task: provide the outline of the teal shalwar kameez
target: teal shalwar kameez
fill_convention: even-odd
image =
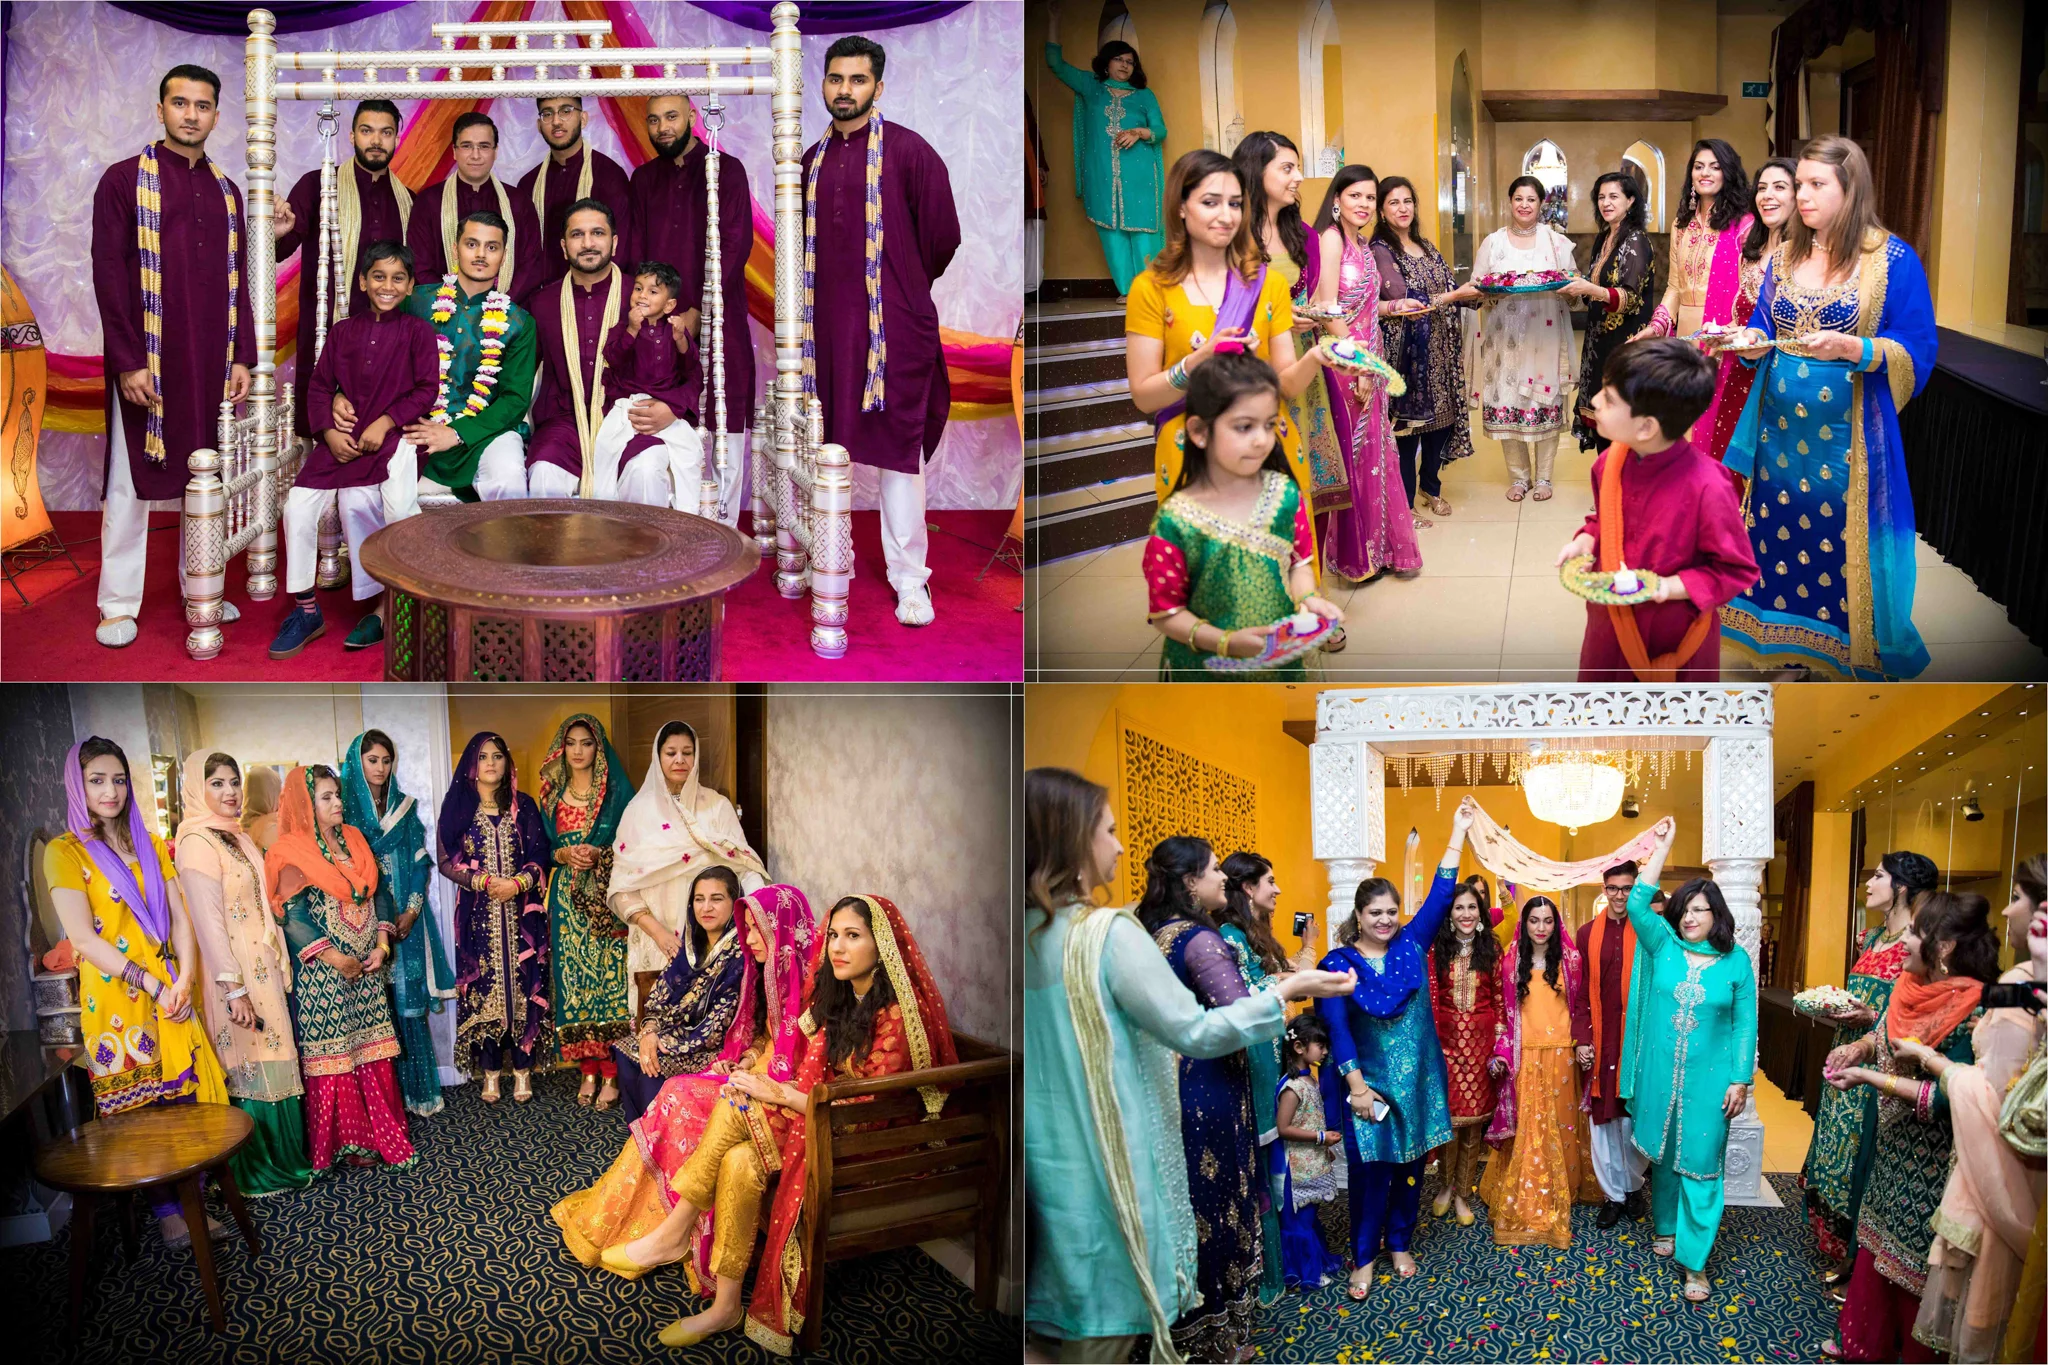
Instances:
[[[1047,43],[1044,56],[1055,75],[1076,93],[1073,121],[1075,177],[1085,211],[1098,232],[1110,273],[1121,296],[1163,245],[1162,225],[1164,182],[1163,146],[1168,133],[1157,98],[1150,89],[1137,89],[1126,82],[1102,78],[1065,62],[1058,45]],[[1116,132],[1145,128],[1152,135],[1120,150],[1113,145]]]
[[[1729,1122],[1723,1108],[1728,1086],[1752,1082],[1756,1042],[1756,985],[1751,958],[1739,944],[1721,953],[1708,942],[1686,943],[1650,905],[1657,884],[1643,879],[1630,894],[1627,912],[1637,940],[1621,1072],[1621,1093],[1631,1108],[1634,1144],[1653,1164],[1651,1198],[1655,1235],[1674,1237],[1676,1260],[1689,1271],[1703,1272],[1721,1221],[1724,1193],[1723,1165]]]

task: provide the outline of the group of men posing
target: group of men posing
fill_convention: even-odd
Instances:
[[[650,97],[646,124],[657,156],[630,174],[583,139],[587,115],[575,95],[539,98],[536,124],[551,153],[510,189],[494,175],[499,132],[487,113],[464,113],[452,128],[453,173],[415,197],[390,173],[401,121],[391,101],[365,100],[353,111],[351,162],[335,176],[341,271],[330,283],[329,328],[315,363],[319,172],[307,172],[275,210],[277,260],[309,246],[300,266],[297,347],[302,385],[294,425],[313,445],[281,507],[289,604],[269,654],[288,659],[326,632],[315,591],[319,520],[333,498],[351,554],[353,598],[378,599],[383,587],[364,571],[359,547],[376,529],[417,511],[422,491],[467,500],[581,495],[700,510],[701,480],[716,481],[720,520],[737,522],[747,442],[735,439],[723,469],[700,435],[714,420],[710,360],[702,356],[709,148],[694,131],[690,99]],[[218,116],[219,77],[182,64],[160,82],[161,141],[105,171],[95,193],[92,256],[109,398],[97,639],[116,648],[137,638],[150,509],[183,497],[190,452],[214,444],[219,402],[246,396],[255,352],[240,191],[204,151]],[[805,153],[806,383],[823,405],[826,438],[879,471],[882,545],[900,623],[930,623],[923,466],[942,435],[951,399],[931,289],[959,246],[960,232],[945,163],[919,135],[882,117],[884,49],[857,35],[830,46],[822,84],[832,130]],[[754,232],[745,165],[718,153],[727,431],[751,425],[756,388],[743,273]],[[384,626],[375,607],[351,629],[345,649],[380,644]]]

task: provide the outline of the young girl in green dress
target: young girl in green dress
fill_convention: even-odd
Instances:
[[[1317,593],[1315,550],[1310,519],[1281,449],[1280,383],[1272,367],[1251,354],[1221,353],[1189,374],[1182,467],[1178,483],[1155,517],[1143,562],[1148,588],[1149,619],[1165,638],[1161,664],[1162,680],[1301,680],[1307,673],[1299,660],[1271,670],[1215,673],[1203,666],[1205,656],[1257,658],[1276,624],[1302,609],[1341,624],[1343,611]]]

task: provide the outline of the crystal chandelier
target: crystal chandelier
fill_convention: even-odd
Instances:
[[[1520,780],[1531,814],[1546,822],[1566,827],[1574,835],[1581,826],[1598,824],[1616,816],[1627,784],[1626,755],[1600,751],[1551,750],[1531,754],[1521,769]]]

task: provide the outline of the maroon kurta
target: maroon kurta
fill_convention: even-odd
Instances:
[[[119,402],[129,464],[137,496],[148,501],[182,497],[188,477],[187,460],[192,450],[216,446],[219,404],[225,396],[229,321],[228,210],[208,158],[193,164],[165,143],[158,143],[164,336],[159,359],[166,460],[158,465],[143,456],[147,410],[119,398],[119,375],[147,367],[136,221],[136,180],[139,155],[115,163],[104,172],[94,193],[91,251],[94,288],[102,328],[104,372],[109,403]],[[253,366],[256,358],[255,331],[249,297],[245,234],[238,260],[241,283],[234,362]],[[238,220],[243,206],[238,187],[233,193]]]
[[[696,370],[676,343],[667,317],[643,322],[637,337],[630,334],[623,318],[610,335],[606,349],[605,398],[607,412],[612,402],[640,393],[667,403],[684,420],[695,422]]]
[[[310,246],[300,266],[296,366],[300,394],[306,393],[306,378],[315,369],[313,350],[318,272],[319,174],[318,169],[303,174],[287,196],[295,217],[294,231],[276,239],[276,259],[281,263],[302,245]],[[355,175],[361,219],[356,254],[359,272],[369,246],[380,241],[405,241],[406,235],[388,174],[374,178],[352,159],[346,167],[337,167],[337,174]],[[366,313],[371,307],[357,280],[348,281],[350,317]],[[302,437],[311,435],[306,404],[302,402],[295,417],[295,428]],[[341,282],[330,280],[330,301]]]
[[[1601,993],[1589,999],[1589,1016],[1596,1012],[1600,1019],[1600,1048],[1595,1063],[1590,1119],[1595,1124],[1610,1123],[1626,1115],[1619,1092],[1619,1069],[1622,1053],[1627,1001],[1622,986],[1625,961],[1626,919],[1611,919],[1603,938],[1597,978],[1591,954],[1591,933],[1597,918],[1578,929],[1576,940],[1582,960],[1586,965],[1589,998],[1596,979]]]
[[[1653,657],[1675,650],[1698,614],[1713,613],[1757,581],[1758,573],[1731,471],[1682,438],[1664,451],[1649,456],[1630,454],[1621,479],[1624,521],[1623,559],[1629,567],[1680,578],[1690,600],[1641,604],[1633,609],[1648,654]],[[1589,602],[1580,663],[1581,681],[1635,681],[1635,676],[1623,654],[1607,607]],[[1678,682],[1720,680],[1720,634],[1716,627],[1677,675]],[[1597,507],[1581,528],[1597,542],[1600,528]],[[1597,491],[1610,452],[1596,458],[1591,479]]]
[[[639,259],[622,267],[629,270],[641,260],[663,261],[677,269],[683,282],[677,307],[684,312],[701,306],[706,266],[707,145],[695,139],[680,157],[658,157],[636,168],[631,179],[632,209]],[[754,353],[746,303],[745,267],[753,239],[750,193],[744,164],[730,153],[720,152],[720,237],[725,326],[724,350],[728,432],[740,432],[749,428],[755,401]],[[703,372],[694,387],[704,396],[704,428],[711,423],[709,365],[694,353],[689,362]],[[710,320],[704,316],[699,325],[700,342],[710,345]]]
[[[529,466],[536,461],[552,464],[580,477],[583,469],[582,453],[575,420],[567,356],[562,338],[561,290],[559,281],[528,296],[527,306],[535,320],[541,358],[536,395],[529,417],[533,430],[526,447]],[[588,288],[572,283],[580,353],[577,359],[587,397],[596,366],[598,337],[609,297],[605,281]],[[613,399],[644,391],[669,403],[681,417],[688,395],[675,389],[655,390],[608,383],[604,404],[598,413],[600,424]],[[618,284],[621,316],[609,339],[607,363],[631,342],[624,342],[631,281],[622,271]],[[621,464],[659,442],[656,436],[637,434],[630,439],[621,458]],[[668,331],[666,322],[643,325],[642,340],[651,346],[660,344],[647,338],[649,330]],[[673,341],[667,342],[673,356]]]
[[[519,302],[533,311],[529,300],[540,286],[559,280],[569,269],[560,244],[566,231],[568,207],[576,201],[576,189],[584,155],[594,156],[591,196],[605,203],[614,215],[614,259],[628,272],[634,262],[630,185],[627,174],[614,160],[586,145],[563,163],[551,165],[552,155],[541,166],[550,166],[546,194],[547,210],[541,226],[540,262],[533,281],[518,281]],[[534,185],[542,167],[536,166],[520,179],[516,193],[531,210]]]
[[[313,374],[305,405],[315,432],[323,432],[333,425],[332,404],[337,392],[348,398],[356,411],[355,430],[358,434],[381,417],[389,416],[394,424],[376,451],[345,462],[338,461],[323,440],[316,441],[295,482],[295,486],[325,489],[371,486],[382,482],[406,426],[425,417],[433,408],[439,384],[436,332],[431,323],[400,308],[380,316],[367,306],[333,326]]]
[[[950,409],[950,391],[931,286],[947,267],[960,243],[960,230],[946,166],[930,144],[900,123],[885,124],[881,193],[883,241],[881,296],[886,344],[884,410],[861,412],[869,345],[868,308],[865,278],[866,126],[847,137],[834,131],[804,154],[804,176],[821,152],[824,158],[817,185],[815,300],[813,319],[817,390],[825,413],[825,440],[845,446],[856,462],[900,472],[917,472],[939,443]]]
[[[474,188],[451,173],[446,179],[416,195],[408,224],[407,243],[414,255],[416,279],[432,283],[456,269],[444,256],[441,227],[442,196],[450,183],[457,185],[457,221],[469,213],[482,211],[499,212],[496,191],[490,184]],[[543,238],[531,201],[508,186],[507,195],[512,213],[514,294],[523,294],[528,284],[541,279]]]

